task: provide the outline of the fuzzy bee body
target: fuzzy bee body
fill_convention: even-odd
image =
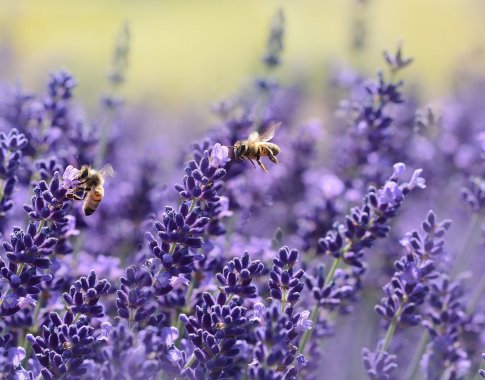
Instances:
[[[87,165],[83,165],[80,170],[77,178],[79,182],[79,184],[71,195],[72,199],[84,200],[83,211],[86,216],[93,214],[96,210],[104,197],[104,189],[103,185],[105,176],[112,176],[114,172],[111,165],[105,165],[102,169],[98,171]],[[77,196],[76,193],[81,192],[82,190],[83,196]]]
[[[84,202],[83,207],[83,211],[87,217],[95,212],[104,196],[103,178],[97,173],[93,175],[93,182],[95,182],[88,193]]]
[[[240,160],[247,159],[256,167],[252,160],[256,160],[257,162],[263,170],[263,171],[268,172],[264,165],[261,161],[261,157],[265,156],[275,163],[279,163],[276,157],[280,152],[280,148],[276,144],[268,142],[273,138],[276,128],[278,128],[280,124],[272,124],[269,128],[260,135],[259,133],[255,131],[250,134],[247,140],[239,140],[234,145],[234,154],[235,158]]]

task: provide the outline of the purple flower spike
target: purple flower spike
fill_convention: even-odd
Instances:
[[[226,163],[230,161],[229,154],[229,150],[227,146],[223,146],[219,143],[216,143],[212,149],[209,161],[211,165],[217,168],[218,167],[224,167]]]
[[[71,165],[69,165],[64,171],[62,178],[63,180],[62,187],[67,190],[67,189],[71,189],[76,187],[79,183],[78,176],[79,174],[79,170]]]

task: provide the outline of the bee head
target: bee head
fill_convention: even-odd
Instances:
[[[86,179],[89,175],[90,167],[86,165],[83,165],[80,170],[78,176],[78,180],[82,181]]]
[[[241,142],[242,141],[237,141],[234,145],[234,155],[236,159],[238,159],[242,157],[246,153],[247,149],[246,145]]]

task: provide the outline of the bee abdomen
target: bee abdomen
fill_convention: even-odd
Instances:
[[[91,190],[87,196],[83,208],[83,210],[86,216],[88,216],[94,213],[98,207],[102,199],[104,194],[104,190],[101,185],[96,188]]]
[[[268,148],[271,149],[272,152],[275,157],[280,151],[280,150],[279,146],[273,143],[268,143]]]

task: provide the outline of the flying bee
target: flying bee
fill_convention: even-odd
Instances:
[[[108,164],[98,171],[87,165],[82,166],[77,176],[78,184],[74,190],[68,194],[68,197],[78,200],[84,200],[83,209],[84,215],[89,216],[95,212],[104,196],[104,188],[103,186],[105,177],[111,177],[114,175],[114,171],[111,165]],[[83,195],[78,195],[81,191]]]
[[[256,169],[256,166],[252,160],[255,159],[264,172],[268,172],[264,165],[261,161],[261,157],[266,156],[274,163],[278,163],[276,156],[280,153],[280,148],[275,144],[269,142],[274,136],[276,130],[282,123],[272,123],[261,135],[256,131],[251,132],[247,140],[238,140],[234,145],[234,158],[243,160],[245,158],[251,162]]]

